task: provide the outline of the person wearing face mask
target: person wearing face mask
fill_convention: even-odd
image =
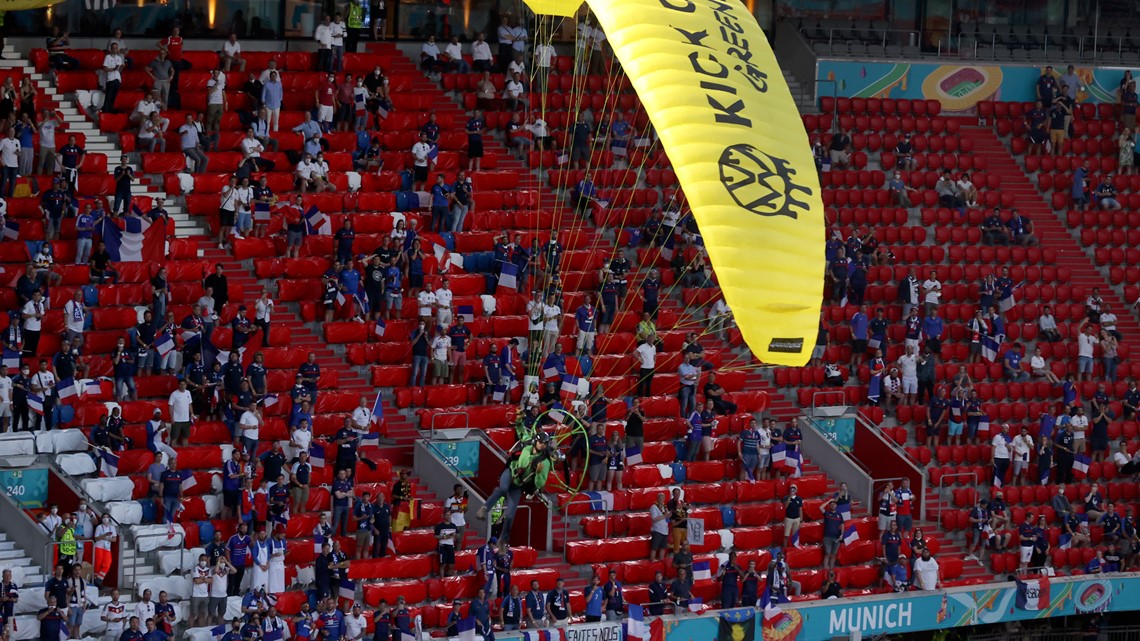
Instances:
[[[210,566],[207,554],[201,554],[196,565],[190,574],[191,586],[190,613],[187,623],[189,627],[201,627],[208,624],[209,587],[212,580],[213,570]]]
[[[81,502],[73,516],[75,520],[75,533],[77,540],[77,558],[81,559],[85,558],[84,541],[94,538],[94,530],[98,515],[87,506],[86,502]]]
[[[59,528],[58,543],[58,560],[60,565],[63,566],[65,577],[70,577],[72,569],[79,558],[75,530],[75,519],[74,515],[68,515],[63,521],[63,525]]]
[[[96,586],[102,587],[102,583],[112,566],[113,561],[112,544],[117,538],[118,532],[109,514],[104,514],[94,532],[94,559],[93,567]]]

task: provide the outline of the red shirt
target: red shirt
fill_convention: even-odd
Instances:
[[[170,36],[163,41],[167,50],[168,58],[173,61],[179,61],[182,59],[183,47],[183,38],[179,36]]]
[[[318,101],[320,105],[327,106],[333,106],[336,89],[334,84],[325,80],[320,83],[318,87]]]

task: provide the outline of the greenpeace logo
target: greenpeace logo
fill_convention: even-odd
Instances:
[[[781,353],[802,353],[803,349],[803,339],[773,338],[770,342],[767,351]]]

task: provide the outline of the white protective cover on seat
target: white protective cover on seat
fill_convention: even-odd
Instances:
[[[25,432],[19,433],[8,433],[0,435],[0,458],[6,457],[23,456],[34,456],[36,452],[35,445],[35,438],[31,433]]]
[[[189,600],[191,593],[191,583],[188,578],[181,576],[159,577],[139,582],[136,587],[136,595],[140,597],[146,589],[151,589],[153,600],[158,601],[158,594],[162,591],[166,591],[171,601]]]
[[[56,460],[62,470],[66,473],[72,476],[79,476],[96,473],[97,469],[94,461],[87,453],[80,454],[64,454],[57,457]]]
[[[135,539],[136,547],[139,552],[149,552],[161,548],[171,549],[183,547],[185,531],[181,525],[177,524],[170,525],[166,524],[158,525],[134,525],[131,529]],[[122,520],[117,519],[122,524]]]
[[[183,573],[192,570],[197,563],[198,557],[206,551],[201,547],[197,547],[189,550],[182,548],[175,550],[162,550],[158,552],[159,565],[162,573],[168,575],[176,572]]]
[[[118,502],[113,502],[108,505],[108,509],[115,522],[124,525],[136,525],[142,522],[142,507],[136,501],[122,501]]]
[[[82,452],[88,450],[88,441],[80,429],[64,429],[38,433],[36,437],[36,449],[39,454],[52,454],[68,452]]]
[[[127,477],[112,477],[110,478],[101,478],[85,479],[80,482],[84,490],[93,500],[100,502],[131,501],[135,484]]]

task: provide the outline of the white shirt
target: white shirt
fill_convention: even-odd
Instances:
[[[451,60],[457,60],[462,59],[463,56],[462,51],[462,46],[458,43],[451,43],[445,48],[445,52]]]
[[[1109,311],[1101,314],[1099,323],[1103,329],[1111,331],[1115,330],[1117,322],[1117,316]]]
[[[1025,461],[1028,461],[1029,454],[1033,449],[1033,444],[1032,437],[1020,435],[1015,436],[1012,443],[1015,458]]]
[[[548,125],[543,119],[537,119],[532,123],[527,124],[523,126],[530,131],[535,137],[542,138],[547,137],[549,134]]]
[[[84,332],[85,308],[82,303],[78,303],[73,299],[64,304],[64,312],[67,329],[72,332],[81,334]]]
[[[255,320],[269,322],[274,305],[273,301],[270,299],[266,300],[259,298],[255,305]]]
[[[451,341],[446,336],[438,336],[431,341],[432,358],[436,360],[446,361],[448,357],[448,351],[451,345]]]
[[[225,55],[232,57],[237,56],[241,53],[241,46],[239,42],[232,42],[228,40],[223,43],[222,49]]]
[[[432,147],[426,143],[421,141],[414,144],[411,150],[414,158],[414,162],[415,166],[426,167],[428,163],[427,158]]]
[[[365,407],[358,407],[353,411],[352,420],[357,429],[366,431],[369,429],[372,419],[372,409]]]
[[[258,158],[263,150],[263,147],[259,141],[255,138],[247,138],[242,139],[241,144],[242,150],[245,155],[252,158]]]
[[[17,138],[5,138],[0,141],[0,161],[6,167],[14,167],[18,166],[18,158],[21,147]]]
[[[656,350],[654,346],[648,343],[643,343],[637,347],[635,351],[640,361],[640,369],[653,369],[655,365]]]
[[[11,378],[7,376],[0,376],[0,405],[11,403],[12,398],[13,384]]]
[[[904,379],[917,377],[917,356],[908,354],[899,357],[898,362],[901,370],[901,374]]]
[[[24,320],[23,326],[25,330],[36,331],[40,331],[42,324],[42,319],[34,316],[35,313],[43,314],[45,310],[45,304],[42,300],[38,303],[33,300],[29,300],[23,307],[22,314],[32,315]]]
[[[107,623],[107,632],[116,638],[121,635],[127,622],[126,605],[121,602],[112,601],[103,606],[101,616],[109,620]]]
[[[941,284],[939,280],[927,279],[923,284],[924,291],[926,291],[924,298],[924,303],[938,304],[941,296]]]
[[[445,500],[444,505],[444,509],[447,514],[449,514],[449,521],[453,524],[460,527],[466,526],[465,513],[461,510],[454,510],[453,506],[462,503],[462,499],[458,499],[453,496]]]
[[[212,579],[209,588],[209,596],[215,598],[223,598],[227,596],[228,572],[224,570],[219,572],[212,568]]]
[[[41,123],[39,128],[40,134],[40,144],[41,148],[54,149],[56,145],[55,140],[55,133],[60,123],[54,118],[49,118]]]
[[[1070,418],[1070,427],[1074,433],[1076,439],[1080,440],[1085,438],[1085,432],[1089,424],[1089,420],[1087,416],[1083,415],[1077,415]]]
[[[354,616],[351,612],[346,614],[344,618],[345,630],[345,636],[348,641],[352,641],[361,637],[366,627],[367,622],[363,614]]]
[[[319,24],[314,31],[314,38],[321,49],[327,49],[331,47],[332,39],[332,34],[331,25]]]
[[[296,444],[298,450],[304,451],[308,451],[313,437],[311,430],[298,428],[293,431],[291,438],[292,442]]]
[[[920,590],[932,590],[936,589],[939,566],[936,560],[932,556],[929,560],[919,557],[914,564],[915,583]]]
[[[190,422],[192,396],[190,390],[182,390],[176,389],[169,397],[168,403],[170,408],[171,421],[178,423]]]
[[[259,436],[259,420],[252,412],[247,411],[242,414],[239,422],[242,428],[242,436],[247,439],[258,440]]]
[[[555,54],[555,50],[551,44],[540,44],[535,49],[534,55],[535,55],[537,61],[536,63],[538,67],[544,68],[548,68],[551,66],[552,60]]]
[[[209,565],[196,565],[192,572],[192,597],[199,598],[209,597],[210,582],[212,571]],[[194,579],[202,579],[200,578],[208,579],[203,583],[195,582]]]
[[[121,70],[124,63],[122,55],[117,54],[109,54],[104,57],[103,65],[106,75],[107,82],[114,81],[122,81]]]
[[[311,179],[313,173],[316,168],[312,162],[304,159],[296,165],[296,174],[303,179],[307,180]]]
[[[1006,459],[1010,458],[1009,444],[1005,440],[1004,434],[999,433],[993,437],[992,441],[993,455],[995,459],[1001,458]]]
[[[1039,319],[1039,326],[1041,330],[1053,330],[1057,329],[1057,326],[1055,318],[1053,315],[1042,315]]]
[[[437,301],[436,293],[428,290],[422,290],[417,296],[418,310],[420,316],[428,316],[432,315],[434,307]]]
[[[760,425],[756,430],[759,435],[758,449],[761,453],[771,449],[771,444],[772,434],[771,429]]]
[[[1092,358],[1094,354],[1094,348],[1098,341],[1096,335],[1083,333],[1078,336],[1078,343],[1079,347],[1078,352],[1078,357],[1083,357]]]
[[[668,519],[657,520],[658,517],[666,513],[666,508],[659,507],[655,502],[650,508],[651,528],[651,532],[663,535],[663,536],[668,534]]]
[[[245,212],[249,210],[249,206],[252,199],[252,188],[248,187],[238,186],[234,191],[237,208],[237,212]]]
[[[422,44],[421,54],[432,59],[438,59],[440,52],[437,44],[431,42]]]
[[[1042,357],[1037,355],[1033,355],[1030,360],[1031,369],[1035,371],[1041,369],[1045,369],[1046,365],[1045,359]]]
[[[544,330],[550,332],[559,332],[562,315],[562,311],[560,307],[556,305],[550,305],[548,304],[544,306],[544,315],[545,321]]]
[[[331,45],[335,47],[343,46],[343,39],[347,32],[346,25],[342,20],[338,22],[334,22],[330,25],[331,37]]]
[[[43,389],[36,393],[46,398],[54,395],[55,391],[54,388],[57,381],[53,372],[49,371],[36,371],[32,376],[32,384],[40,387]]]
[[[492,58],[491,50],[488,44],[484,41],[477,41],[472,44],[472,60],[481,60],[490,61]]]
[[[527,304],[527,312],[530,331],[541,331],[544,323],[544,314],[545,306],[541,301],[533,300]]]
[[[583,49],[589,46],[592,41],[593,33],[593,27],[587,23],[583,22],[577,25],[577,33],[576,46]]]
[[[224,104],[224,96],[226,84],[226,75],[219,73],[216,78],[211,78],[207,83],[208,105],[220,105]]]
[[[453,298],[453,292],[449,289],[445,289],[441,287],[434,292],[437,304],[442,309],[450,309]]]
[[[525,75],[526,73],[525,65],[522,63],[516,61],[512,61],[508,66],[508,77],[513,77],[514,74],[517,73]]]
[[[512,79],[505,84],[504,98],[517,98],[521,96],[524,91],[524,88],[521,82]]]
[[[155,603],[152,601],[139,601],[135,607],[135,615],[142,621],[146,621],[147,619],[154,618],[155,614]]]
[[[139,114],[145,118],[151,116],[149,115],[160,111],[160,105],[156,102],[152,101],[147,98],[145,98],[136,105],[135,112]]]
[[[95,528],[94,535],[97,538],[109,534],[117,538],[118,533],[113,524],[105,525],[101,523]],[[95,548],[97,549],[110,550],[112,541],[113,540],[110,539],[106,540],[99,540],[95,542]]]
[[[1119,467],[1128,464],[1131,460],[1127,455],[1119,451],[1114,454],[1113,459],[1114,464]]]

